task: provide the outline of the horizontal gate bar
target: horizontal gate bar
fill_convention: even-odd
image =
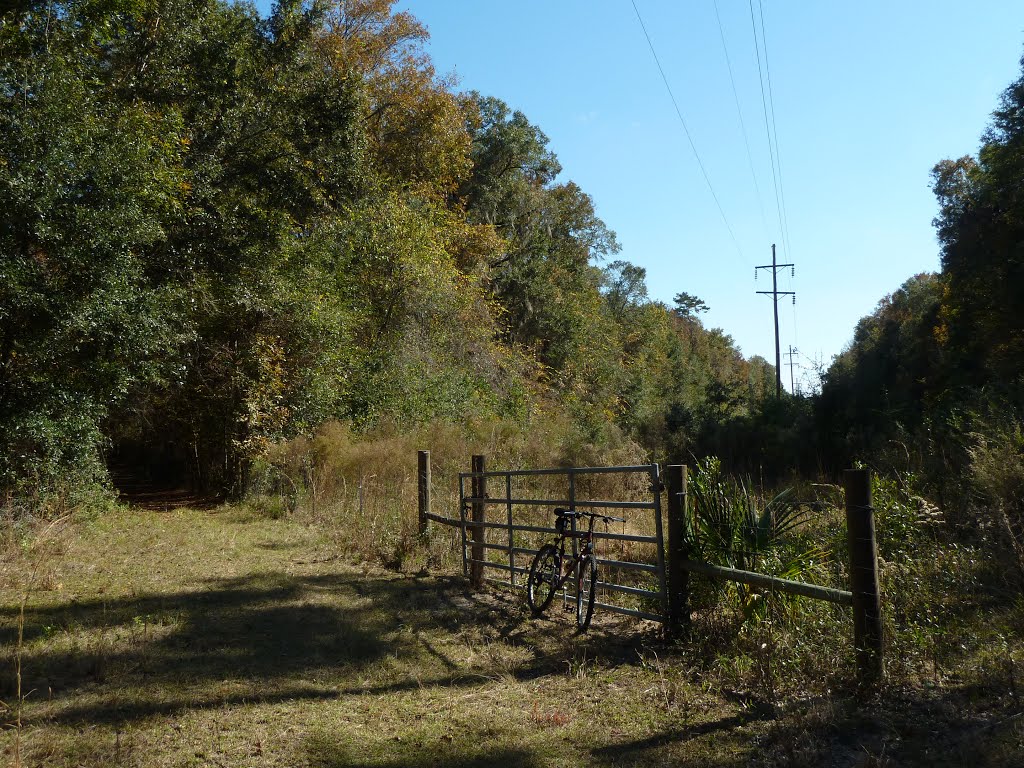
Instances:
[[[587,474],[602,474],[651,472],[654,465],[628,465],[626,466],[563,468],[524,470],[492,471],[480,473],[460,473],[460,477],[466,478],[477,477],[510,477],[552,475]]]
[[[612,612],[636,617],[657,622],[664,623],[665,619],[663,616],[633,609],[626,608],[610,604],[603,603],[595,601],[595,607]]]
[[[640,543],[658,544],[658,540],[656,536],[625,534],[619,534],[607,532],[601,532],[595,531],[593,535],[595,539],[600,539],[622,541],[630,541]]]
[[[660,592],[621,585],[614,583],[606,582],[598,580],[598,584],[599,588],[605,588],[615,591],[640,597],[661,600],[662,596]]]
[[[658,507],[652,502],[598,500],[541,499],[487,497],[483,498],[468,496],[462,500],[466,503],[501,504],[510,504],[522,506],[551,506],[595,508],[622,509],[649,509],[653,510]]]
[[[509,549],[508,544],[482,543],[483,548],[490,550],[498,550],[508,552]]]
[[[557,533],[556,529],[542,526],[518,525],[510,526],[506,523],[490,522],[481,522],[468,520],[464,522],[460,520],[442,517],[428,513],[427,518],[435,522],[456,527],[466,526],[468,528],[478,527],[482,528],[541,533],[554,535]],[[608,532],[594,531],[594,539],[601,539],[656,544],[657,537],[645,535],[617,534]]]
[[[657,569],[654,565],[647,565],[636,562],[623,562],[619,560],[598,560],[599,563],[611,563],[618,567],[624,568],[628,570],[652,570],[656,573]],[[488,567],[497,568],[504,570],[509,570],[509,564],[487,560],[480,560],[470,557],[468,562],[478,562]],[[646,590],[636,590],[637,594],[641,594],[645,597],[658,597],[663,596],[658,592],[649,592]],[[528,573],[530,568],[524,568],[516,567],[516,573]],[[617,585],[612,582],[601,582],[612,589],[622,586]],[[626,592],[637,589],[632,587],[622,587],[622,591]],[[488,545],[488,549],[501,549],[492,545]]]
[[[597,562],[599,565],[630,570],[637,570],[657,574],[659,571],[658,566],[653,565],[597,558]]]
[[[853,597],[851,592],[770,576],[763,574],[688,560],[682,560],[682,569],[714,577],[769,588],[788,593],[845,605],[852,605]]]
[[[502,563],[483,560],[477,560],[470,557],[470,562],[479,563],[486,567],[494,568],[506,571],[510,571],[510,567],[508,563]]]
[[[660,615],[635,609],[628,608],[595,600],[595,607],[611,612],[640,618],[657,622],[664,622],[664,617]],[[632,593],[640,593],[640,596],[649,597],[653,599],[660,599],[660,594],[643,590],[637,590],[619,585],[610,584],[603,582],[598,582],[598,586]],[[493,577],[485,577],[485,580],[505,588],[510,588],[511,586],[506,579],[500,579]],[[510,568],[505,564],[485,562],[484,566],[490,566],[507,572]],[[518,573],[526,573],[527,569],[517,568],[513,569]],[[516,585],[515,590],[525,590],[525,585]]]
[[[647,572],[657,572],[657,566],[641,563],[627,561],[607,560],[599,558],[597,560],[598,564],[605,565],[609,567],[620,567],[625,569],[640,570]],[[535,555],[540,550],[520,547],[511,547],[512,553],[524,555]],[[507,544],[484,544],[487,549],[495,549],[508,552],[509,548]],[[566,558],[571,557],[567,552]]]

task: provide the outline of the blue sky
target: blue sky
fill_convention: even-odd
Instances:
[[[721,33],[714,0],[635,0],[736,242],[726,227],[688,143],[630,0],[400,0],[396,8],[412,11],[431,31],[428,49],[440,73],[455,73],[461,88],[499,97],[544,129],[569,178],[593,196],[599,214],[618,235],[624,258],[646,268],[651,297],[668,302],[679,290],[698,295],[712,307],[704,322],[730,333],[746,354],[774,358],[771,300],[754,292],[770,288],[767,273],[754,281],[754,265],[770,262],[770,244],[778,243],[780,261],[796,262],[796,276],[782,275],[780,288],[797,292],[797,304],[779,303],[783,347],[798,346],[805,371],[814,359],[827,364],[851,338],[855,322],[914,273],[939,269],[938,250],[931,221],[937,212],[928,174],[938,160],[974,153],[1002,90],[1019,76],[1024,43],[1024,4],[1017,0],[863,0],[857,3],[762,0],[789,244],[781,237],[759,83],[749,0],[718,0]],[[752,175],[722,45],[724,33],[754,168]]]

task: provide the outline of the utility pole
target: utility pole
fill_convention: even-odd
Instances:
[[[776,263],[776,245],[772,243],[772,264],[755,266],[755,281],[759,270],[764,269],[770,269],[772,273],[772,291],[757,291],[758,294],[773,296],[776,362],[775,366],[776,372],[777,397],[781,397],[782,386],[781,379],[781,355],[779,334],[778,305],[779,296],[786,295],[792,295],[795,304],[795,291],[779,291],[777,287],[777,278],[778,270],[787,267],[795,270],[795,265],[791,263],[781,264]]]
[[[793,371],[794,365],[793,358],[799,352],[790,345],[789,346],[789,352],[786,354],[789,358],[789,365],[791,377],[791,393],[795,393],[794,375]]]

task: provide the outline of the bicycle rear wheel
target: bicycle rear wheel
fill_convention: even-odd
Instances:
[[[529,606],[534,613],[541,613],[550,605],[555,593],[555,585],[559,575],[558,549],[550,543],[543,546],[538,552],[534,559],[530,569],[527,588],[527,601]]]
[[[580,563],[580,570],[577,583],[576,608],[577,625],[580,632],[586,632],[590,625],[594,609],[597,586],[597,568],[596,557],[592,554]]]

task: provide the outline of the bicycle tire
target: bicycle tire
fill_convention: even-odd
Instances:
[[[555,593],[555,582],[559,575],[558,550],[554,545],[549,543],[540,548],[530,567],[527,588],[527,602],[531,610],[536,614],[543,612],[551,603]]]
[[[580,564],[580,572],[577,584],[577,607],[576,614],[578,630],[582,633],[587,631],[591,622],[594,610],[597,587],[597,568],[596,557],[592,554]]]

